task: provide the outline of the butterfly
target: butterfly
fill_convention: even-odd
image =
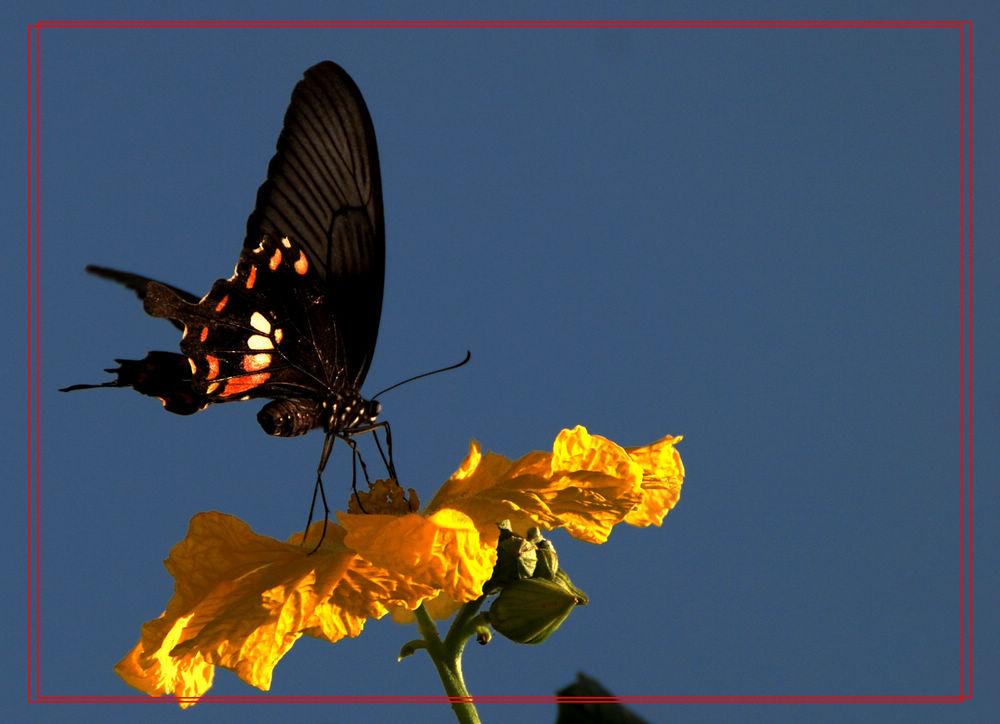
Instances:
[[[73,385],[62,391],[104,387],[127,387],[159,399],[168,412],[189,415],[215,404],[259,398],[270,399],[256,415],[266,434],[290,438],[318,428],[326,432],[312,502],[318,489],[326,506],[321,477],[336,439],[345,440],[360,459],[352,436],[384,428],[388,453],[386,464],[390,478],[395,478],[388,422],[379,422],[380,403],[359,393],[375,351],[383,299],[385,238],[381,181],[373,123],[358,86],[342,68],[329,60],[309,68],[294,89],[274,155],[247,223],[246,237],[233,277],[216,281],[202,298],[141,275],[90,265],[86,270],[135,291],[148,315],[169,320],[183,332],[179,352],[151,351],[141,360],[119,360],[111,382]]]

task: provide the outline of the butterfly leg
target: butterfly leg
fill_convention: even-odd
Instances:
[[[356,461],[360,463],[366,484],[371,485],[370,477],[367,471],[367,467],[354,441],[348,438],[347,441],[353,451]]]
[[[375,440],[376,445],[390,478],[399,481],[394,466],[392,451],[391,431],[387,421],[383,421],[361,428],[356,428],[341,435],[345,441],[352,437],[363,434],[372,433]],[[388,457],[386,455],[377,436],[377,429],[384,428],[386,436],[386,445]]]
[[[371,484],[364,461],[359,452],[356,443],[349,437],[344,437],[345,442],[351,447],[353,455],[352,460],[352,490],[356,501],[362,513],[366,513],[356,487],[356,479],[357,463],[360,462],[365,480],[370,489]]]
[[[317,471],[317,475],[306,525],[303,537],[303,546],[313,518],[317,494],[317,491],[321,498],[324,510],[324,522],[320,538],[315,547],[310,551],[310,555],[318,549],[324,539],[327,530],[329,511],[321,476],[331,454],[336,435],[328,434],[325,439],[320,461]]]
[[[377,436],[373,429],[373,435],[378,450],[390,477],[394,480],[398,480],[394,465],[392,453],[392,447],[391,430],[387,420],[377,424],[376,427],[384,427],[386,438],[386,444],[388,455],[388,460],[383,450]]]

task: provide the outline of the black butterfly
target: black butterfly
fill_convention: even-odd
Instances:
[[[382,405],[359,394],[376,346],[383,294],[385,254],[382,193],[373,123],[358,87],[343,69],[328,60],[308,69],[294,90],[265,183],[260,188],[234,276],[216,282],[203,299],[144,276],[88,265],[88,272],[123,284],[137,293],[149,315],[167,319],[183,330],[179,353],[150,351],[143,360],[117,360],[116,379],[98,385],[73,385],[63,391],[99,387],[130,387],[143,394],[159,398],[167,411],[187,415],[213,404],[259,398],[272,399],[256,415],[261,426],[269,435],[296,436],[321,427],[326,434],[315,485],[322,495],[321,476],[336,438],[345,440],[358,456],[352,436],[384,427],[389,455],[386,466],[395,479],[388,423],[376,421]]]

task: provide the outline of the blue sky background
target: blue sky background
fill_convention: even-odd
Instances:
[[[464,655],[467,685],[476,696],[551,696],[583,670],[619,696],[954,696],[959,694],[959,32],[954,29],[43,29],[41,36],[41,693],[48,696],[130,696],[112,668],[169,600],[173,584],[161,563],[199,510],[238,515],[260,533],[282,538],[302,527],[323,437],[269,439],[256,425],[257,403],[219,406],[189,418],[165,414],[156,401],[122,389],[60,394],[61,385],[102,381],[114,357],[141,358],[149,349],[177,349],[176,330],[145,315],[131,293],[82,272],[88,262],[140,272],[200,294],[231,271],[294,84],[312,63],[333,59],[355,77],[373,116],[381,158],[387,231],[387,274],[381,333],[365,392],[474,353],[466,368],[394,391],[383,399],[400,476],[427,500],[465,456],[470,438],[510,458],[550,446],[560,429],[578,424],[630,447],[677,434],[688,475],[679,505],[658,529],[616,529],[605,546],[592,546],[554,534],[561,562],[591,598],[545,645],[525,648],[499,638]],[[397,664],[396,651],[416,633],[385,620],[334,646],[302,638],[276,668],[271,694],[282,696],[437,696],[442,692],[430,662],[419,655]],[[996,167],[994,25],[978,8],[917,3],[906,19],[973,19],[975,140],[973,261],[974,355],[995,355]],[[972,705],[787,706],[635,705],[649,721],[977,720],[994,678],[992,542],[977,536],[978,604]],[[445,706],[199,704],[186,720],[449,721]],[[21,384],[27,357],[17,343],[15,382],[10,390],[11,540],[14,590],[23,586],[26,530]],[[17,239],[25,239],[26,23],[67,14],[40,12],[15,27],[22,54],[8,67],[15,130],[7,153],[21,169],[5,195]],[[12,712],[29,720],[160,721],[180,716],[173,705],[21,705]],[[25,596],[9,595],[8,679],[25,683]],[[706,15],[667,14],[636,3],[615,18],[803,18],[792,4],[747,17],[724,5]],[[974,388],[974,435],[994,430],[999,401],[989,373]],[[554,705],[483,706],[484,721],[554,721]],[[328,493],[343,508],[349,492],[349,456],[338,446],[326,476]],[[977,488],[974,532],[987,537],[997,497]],[[286,17],[370,17],[357,9],[292,5]],[[22,306],[27,296],[25,244],[17,242],[11,290]],[[247,696],[259,693],[220,669],[210,696]],[[982,450],[972,481],[995,481],[995,453]],[[829,18],[893,17],[846,6]],[[212,18],[275,17],[226,7]],[[120,17],[111,4],[85,17]]]

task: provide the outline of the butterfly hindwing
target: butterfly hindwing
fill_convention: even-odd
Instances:
[[[185,329],[180,348],[189,361],[194,389],[212,404],[259,397],[323,399],[331,390],[345,387],[343,356],[336,330],[323,302],[321,288],[303,251],[286,238],[279,241],[267,236],[255,249],[243,251],[233,277],[217,281],[203,299],[192,305],[161,284],[150,284],[145,300],[145,309],[151,316],[167,318],[181,323]]]
[[[105,370],[117,376],[113,381],[97,384],[79,384],[60,389],[70,391],[103,387],[130,387],[142,394],[159,399],[167,411],[182,415],[189,415],[204,409],[211,402],[208,398],[194,389],[188,358],[181,354],[162,351],[151,351],[141,360],[115,359],[120,367]]]

